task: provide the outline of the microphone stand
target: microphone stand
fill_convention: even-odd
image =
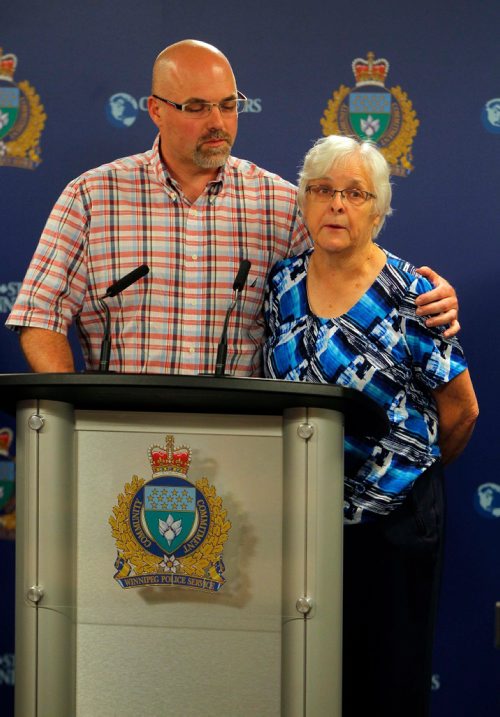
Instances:
[[[246,283],[249,271],[251,267],[251,262],[247,259],[243,259],[240,263],[239,269],[233,284],[234,298],[227,310],[223,327],[222,335],[218,346],[216,359],[215,376],[224,376],[227,356],[227,337],[229,321],[231,315],[236,305],[241,297],[241,293]]]
[[[105,299],[116,296],[131,285],[144,276],[149,273],[149,267],[145,264],[143,264],[127,274],[127,275],[119,279],[109,286],[106,292],[103,296],[98,298],[98,301],[105,314],[105,322],[103,339],[101,345],[99,368],[97,371],[87,371],[87,373],[110,373],[109,367],[111,346],[111,322],[110,311]]]
[[[241,290],[235,291],[235,296],[226,313],[221,339],[217,351],[215,373],[216,376],[221,376],[225,374],[225,370],[227,357],[227,337],[229,320],[232,313],[241,296]]]
[[[111,324],[110,311],[106,301],[104,301],[104,297],[98,299],[100,306],[105,312],[105,324],[103,340],[102,339],[99,367],[99,372],[110,372],[109,368],[111,345]]]

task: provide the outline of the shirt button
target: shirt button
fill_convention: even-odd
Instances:
[[[189,350],[190,353],[193,354],[194,354],[195,350],[192,346]]]
[[[194,254],[190,257],[194,260],[197,260],[198,256],[195,254]]]

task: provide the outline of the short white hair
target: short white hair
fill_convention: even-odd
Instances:
[[[380,216],[380,222],[374,229],[374,238],[378,235],[384,224],[386,218],[392,214],[391,202],[392,196],[392,190],[390,180],[390,168],[386,160],[374,143],[368,140],[361,141],[351,137],[336,135],[330,135],[316,141],[304,158],[298,179],[298,205],[303,210],[306,199],[306,188],[310,180],[327,175],[332,168],[341,166],[353,158],[357,159],[367,171],[373,186],[376,197],[374,204],[375,213]]]

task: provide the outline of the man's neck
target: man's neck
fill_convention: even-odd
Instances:
[[[163,161],[171,178],[175,180],[180,187],[183,193],[190,202],[195,202],[198,197],[203,193],[208,183],[215,180],[221,168],[205,169],[194,165],[186,166],[174,166],[162,156]]]

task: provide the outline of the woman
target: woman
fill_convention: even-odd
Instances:
[[[382,249],[374,240],[392,210],[388,163],[372,143],[332,135],[318,141],[306,156],[299,178],[299,202],[315,248],[277,264],[270,275],[266,308],[268,336],[264,351],[266,376],[282,379],[331,383],[361,390],[386,409],[390,424],[389,433],[381,439],[346,436],[345,455],[344,632],[344,715],[424,717],[429,709],[432,643],[443,529],[442,466],[457,457],[469,439],[479,410],[461,347],[455,339],[445,339],[441,329],[428,328],[416,311],[415,298],[431,286],[410,264]]]

